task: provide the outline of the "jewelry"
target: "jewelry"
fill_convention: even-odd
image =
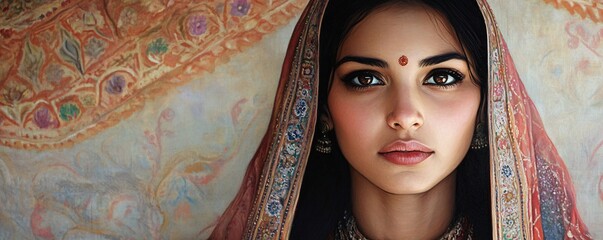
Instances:
[[[337,229],[335,233],[335,239],[340,240],[369,240],[357,229],[357,224],[353,215],[349,211],[345,211],[343,219],[339,223]],[[438,240],[447,240],[464,239],[471,240],[473,235],[471,226],[468,221],[465,217],[457,217],[453,222],[448,228],[446,232]]]
[[[332,150],[332,142],[328,135],[327,134],[330,130],[328,125],[325,121],[321,121],[320,125],[321,129],[321,131],[320,131],[322,135],[318,138],[315,148],[316,151],[320,153],[326,154],[330,154]]]
[[[484,124],[481,122],[479,122],[476,127],[471,143],[470,148],[476,150],[485,149],[488,145],[488,138],[486,134],[486,130]]]
[[[358,230],[356,221],[352,214],[350,214],[347,210],[344,212],[344,216],[342,221],[339,221],[338,227],[335,235],[335,239],[340,240],[369,240]]]
[[[408,63],[408,57],[404,55],[403,55],[398,59],[398,63],[402,66],[406,66]]]

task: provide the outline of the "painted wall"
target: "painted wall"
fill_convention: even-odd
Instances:
[[[305,4],[306,0],[209,0],[198,3],[170,0],[85,2],[63,0],[59,1],[1,2],[0,35],[0,206],[0,239],[123,239],[180,239],[205,238],[216,220],[237,191],[247,164],[265,131],[284,54],[295,21]],[[525,85],[538,108],[548,132],[566,161],[575,184],[580,212],[596,239],[603,236],[603,187],[603,124],[598,123],[603,116],[603,59],[601,7],[593,1],[529,0],[511,4],[503,0],[496,0],[491,3]]]
[[[0,143],[0,239],[185,239],[204,238],[237,191],[247,165],[267,127],[286,44],[296,18],[305,5],[305,1],[107,1],[60,1],[2,4],[0,9],[9,9],[2,14],[0,52]]]

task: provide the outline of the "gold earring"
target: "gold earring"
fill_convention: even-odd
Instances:
[[[481,122],[480,121],[477,125],[475,130],[473,136],[470,147],[471,149],[478,150],[486,148],[488,145],[488,140],[485,127],[483,123]]]
[[[316,151],[323,154],[330,154],[332,150],[332,142],[327,133],[330,131],[328,124],[324,121],[321,121],[320,125],[321,131],[321,135],[318,139],[315,148]]]

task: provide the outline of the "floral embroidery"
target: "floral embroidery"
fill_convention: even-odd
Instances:
[[[276,179],[276,183],[273,186],[274,195],[278,196],[280,198],[284,198],[286,195],[289,188],[289,181],[281,177],[277,177]]]
[[[301,99],[297,102],[295,109],[295,115],[298,117],[305,117],[307,112],[307,104],[305,100]]]
[[[302,89],[301,94],[302,97],[310,97],[309,94],[309,89]]]
[[[44,54],[41,48],[34,45],[28,41],[25,46],[23,50],[23,56],[21,62],[19,66],[19,73],[24,77],[33,81],[33,82],[37,82],[38,78],[37,76],[44,61]]]
[[[275,216],[279,215],[282,209],[282,205],[280,201],[276,199],[270,199],[267,206],[266,210],[269,216],[275,217]]]
[[[189,17],[188,22],[188,26],[189,34],[193,36],[199,36],[204,34],[207,30],[207,19],[205,16],[199,15],[194,15]]]
[[[498,138],[496,142],[497,142],[497,147],[501,149],[506,149],[508,144],[508,143],[507,139],[503,138]]]
[[[299,125],[295,124],[297,125],[289,125],[288,129],[287,130],[287,137],[289,141],[295,141],[300,139],[303,137],[303,133],[300,131],[299,126]]]
[[[110,79],[105,87],[105,89],[108,93],[113,94],[120,94],[123,92],[125,85],[125,80],[123,76],[121,75],[115,75]]]
[[[296,164],[297,162],[297,158],[293,155],[286,154],[282,154],[279,158],[280,162],[284,165],[282,166],[292,166]]]
[[[491,49],[491,80],[493,91],[491,103],[492,109],[494,138],[496,141],[496,146],[491,154],[495,160],[494,171],[498,171],[494,184],[498,185],[501,189],[493,200],[501,203],[494,210],[501,213],[496,220],[500,225],[499,233],[502,239],[522,239],[520,228],[522,227],[516,223],[521,222],[520,216],[516,213],[520,211],[521,197],[518,191],[518,180],[512,167],[514,160],[508,129],[507,106],[510,97],[502,80],[507,74],[506,69],[500,65],[501,59],[499,58],[501,49],[500,43],[496,41],[496,38],[492,38]]]
[[[313,76],[314,72],[314,68],[312,64],[308,63],[303,63],[302,66],[302,74],[306,77],[308,77]]]
[[[503,95],[503,90],[501,86],[498,85],[494,87],[494,91],[493,98],[495,101],[500,101],[502,99]]]
[[[492,59],[491,63],[494,65],[492,66],[498,68],[499,66],[499,50],[497,49],[493,49],[492,52]]]
[[[67,103],[60,106],[60,117],[65,121],[73,120],[74,119],[80,114],[80,110],[78,106],[72,103]]]
[[[248,0],[233,0],[233,2],[231,4],[231,9],[230,14],[234,16],[244,16],[248,14],[251,4],[246,1]]]
[[[507,190],[503,191],[503,198],[505,201],[506,202],[512,202],[514,200],[515,196],[515,195]]]
[[[271,183],[270,191],[265,195],[257,206],[263,211],[255,215],[257,220],[249,230],[247,238],[254,239],[276,239],[283,227],[284,221],[290,213],[288,205],[294,202],[295,193],[299,190],[299,182],[302,176],[299,161],[306,146],[311,143],[311,139],[303,139],[310,121],[308,121],[313,107],[312,97],[316,80],[314,59],[307,59],[316,57],[313,46],[317,43],[317,39],[305,37],[311,41],[302,42],[295,54],[299,57],[304,57],[306,61],[302,62],[298,60],[293,63],[296,72],[295,81],[299,84],[290,89],[286,94],[293,104],[287,106],[283,113],[293,113],[283,115],[286,128],[276,131],[287,135],[284,141],[275,146],[279,151],[277,166],[271,172],[272,180],[268,179]],[[322,3],[311,10],[312,21],[319,22],[320,5],[326,3]],[[312,35],[318,30],[312,23],[308,23],[303,34]]]
[[[126,93],[134,97],[144,94],[157,95],[170,88],[192,81],[193,76],[200,76],[222,64],[223,60],[262,39],[264,35],[275,31],[299,14],[304,6],[301,1],[271,1],[258,4],[250,0],[204,1],[179,1],[163,4],[156,1],[119,1],[108,5],[95,1],[80,2],[62,0],[58,1],[9,1],[0,8],[7,11],[0,18],[8,21],[6,26],[0,27],[0,38],[4,38],[6,54],[1,54],[6,72],[0,81],[5,83],[0,89],[0,102],[8,108],[0,114],[4,119],[1,132],[2,144],[11,147],[49,149],[66,147],[94,135],[126,119],[141,108],[119,106],[139,106],[149,98],[115,98],[107,102],[103,97]],[[34,119],[41,101],[58,124],[56,129],[34,132],[39,129]],[[63,123],[59,110],[64,101],[71,101],[78,106],[80,113],[77,117],[77,129]],[[45,2],[25,13],[11,12],[15,6],[30,6],[32,2]],[[114,71],[124,72],[125,85],[119,81],[109,82]],[[33,125],[34,133],[20,130],[29,124]],[[27,90],[19,88],[7,91],[17,85],[24,85]],[[207,36],[211,36],[211,41],[198,41]],[[43,21],[38,21],[38,16],[46,16]],[[143,21],[149,17],[157,21]],[[49,18],[50,13],[57,15]]]
[[[503,165],[501,172],[502,175],[508,178],[509,177],[511,177],[513,173],[512,172],[511,168],[507,165]]]
[[[88,56],[92,57],[93,58],[98,58],[103,51],[104,53],[105,47],[105,43],[102,41],[96,38],[91,38],[88,42],[84,48],[84,53]]]
[[[295,144],[289,143],[287,144],[286,145],[286,153],[290,155],[295,155],[295,156],[299,155],[300,148]]]
[[[159,38],[149,44],[147,51],[146,50],[147,55],[157,55],[161,54],[166,53],[168,49],[168,45],[163,38]]]
[[[314,56],[314,51],[311,49],[306,49],[304,52],[304,59],[309,60],[311,60]]]
[[[130,8],[125,8],[121,13],[119,18],[118,25],[120,27],[131,26],[136,24],[137,18],[138,16],[135,9]]]
[[[63,43],[60,49],[60,56],[67,62],[71,64],[82,74],[84,74],[84,70],[80,54],[80,44],[69,32],[65,30],[61,30],[61,34],[63,39]]]
[[[285,179],[290,179],[290,177],[292,177],[295,171],[295,168],[291,167],[281,167],[283,168],[279,168],[278,172],[281,177]]]
[[[97,21],[94,15],[95,14],[90,12],[86,12],[83,14],[82,21],[86,26],[95,26],[97,23]]]
[[[2,94],[2,95],[4,102],[10,105],[15,104],[22,100],[22,99],[26,97],[26,96],[29,91],[26,86],[20,85],[16,85],[18,86],[8,87],[3,89]]]
[[[36,111],[34,117],[34,121],[39,128],[44,129],[57,127],[58,123],[54,120],[50,114],[50,112],[46,107],[42,107]]]

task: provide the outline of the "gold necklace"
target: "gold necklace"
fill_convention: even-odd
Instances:
[[[343,219],[339,221],[339,222],[335,236],[335,239],[340,240],[369,240],[358,229],[354,216],[347,211],[345,211]],[[457,240],[461,239],[470,240],[472,239],[472,228],[465,217],[457,217],[453,223],[449,226],[447,231],[438,239],[443,240]]]

